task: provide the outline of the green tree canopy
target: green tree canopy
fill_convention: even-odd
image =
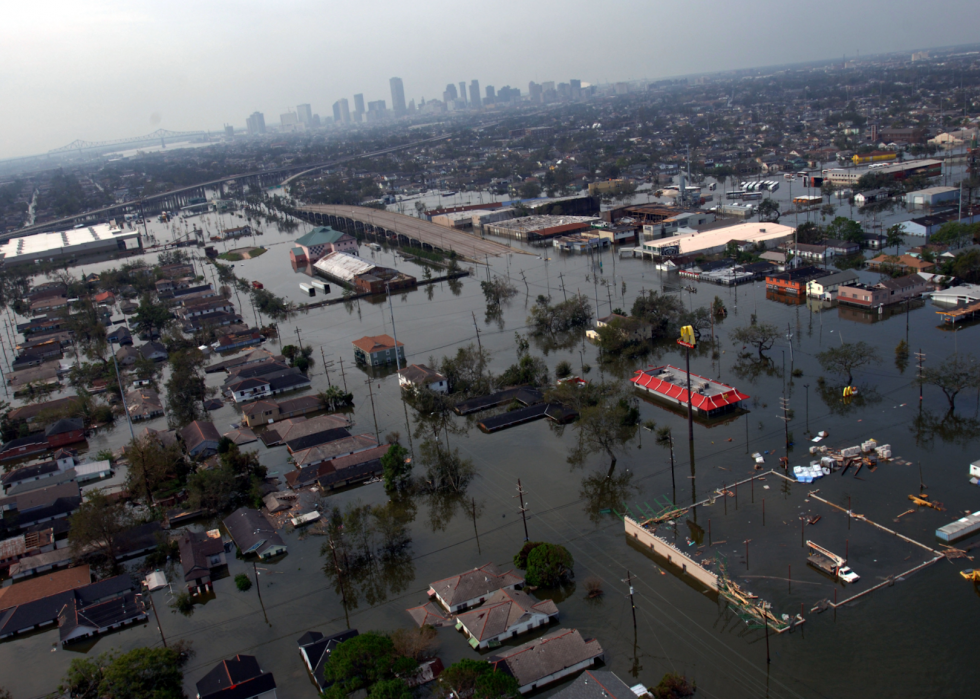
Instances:
[[[443,697],[472,697],[472,699],[517,699],[519,686],[513,676],[496,669],[486,661],[465,658],[447,667],[440,676],[438,694]]]
[[[93,658],[77,658],[73,660],[58,689],[64,696],[80,699],[101,699],[108,697],[115,699],[185,699],[183,688],[183,667],[191,656],[185,645],[180,644],[167,648],[152,648],[140,647],[120,655],[113,652],[103,653]]]
[[[574,577],[574,563],[572,555],[561,545],[546,543],[542,543],[533,548],[527,555],[526,580],[529,585],[540,587],[555,587],[569,580]]]
[[[818,354],[817,359],[825,370],[846,378],[847,384],[850,385],[853,381],[853,372],[857,369],[867,365],[880,362],[881,358],[876,348],[863,341],[853,343],[845,343],[840,347],[833,347]]]

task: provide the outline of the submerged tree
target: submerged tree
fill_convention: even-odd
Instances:
[[[840,347],[833,347],[818,354],[817,359],[825,370],[846,378],[847,384],[851,384],[853,380],[853,372],[862,367],[881,361],[880,355],[877,349],[862,340],[855,343],[845,343]]]
[[[922,385],[932,385],[941,389],[948,400],[950,413],[955,409],[955,400],[959,393],[965,390],[980,390],[980,365],[972,354],[957,353],[948,356],[940,365],[925,367],[915,381]]]
[[[574,424],[577,440],[567,459],[572,466],[581,466],[593,454],[603,453],[610,458],[609,474],[611,475],[619,455],[638,432],[639,412],[629,394],[612,383],[594,383],[581,387],[563,386],[549,393],[549,399],[560,403],[576,411],[580,417]]]
[[[731,333],[731,338],[734,345],[752,346],[757,350],[759,359],[764,359],[764,352],[770,350],[780,335],[779,329],[771,323],[758,323],[753,316],[753,321],[748,325],[734,329]]]

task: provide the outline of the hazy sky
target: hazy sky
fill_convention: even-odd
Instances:
[[[363,91],[366,100],[383,99],[391,106],[388,78],[395,75],[404,79],[406,99],[440,98],[446,83],[479,79],[481,87],[510,85],[526,92],[528,82],[576,78],[593,83],[675,75],[902,50],[980,41],[980,17],[975,0],[809,0],[646,0],[496,0],[488,2],[377,0],[262,0],[174,0],[151,2],[136,0],[3,0],[0,24],[0,158],[44,152],[79,139],[93,141],[143,135],[160,128],[180,130],[220,129],[225,122],[242,128],[249,113],[262,110],[268,123],[278,123],[281,112],[307,102],[316,114],[331,115],[334,100]]]

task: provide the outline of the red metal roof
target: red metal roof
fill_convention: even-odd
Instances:
[[[691,380],[699,379],[723,387],[727,390],[712,396],[705,396],[692,390],[691,402],[693,407],[706,412],[714,410],[748,399],[750,396],[740,392],[734,388],[713,380],[691,373]],[[653,370],[638,370],[631,381],[638,386],[684,403],[688,402],[688,393],[686,388],[677,385],[660,379],[646,372]],[[675,368],[676,371],[684,372]]]

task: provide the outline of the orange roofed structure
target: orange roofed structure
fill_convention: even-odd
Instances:
[[[352,342],[355,349],[355,358],[357,362],[375,366],[397,363],[396,356],[396,342],[390,335],[384,334],[376,336],[366,336]],[[403,343],[397,341],[397,358],[404,362],[405,356]]]

